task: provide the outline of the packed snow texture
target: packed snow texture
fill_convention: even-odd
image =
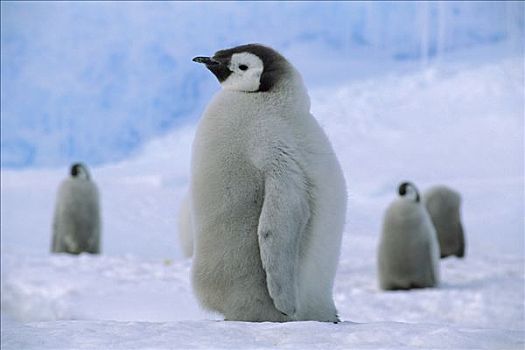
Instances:
[[[344,170],[349,193],[347,219],[334,296],[343,323],[293,322],[288,324],[223,322],[220,316],[201,310],[193,295],[189,276],[191,261],[183,259],[177,237],[177,210],[188,185],[190,150],[195,127],[193,122],[147,144],[140,154],[127,160],[90,169],[101,191],[103,228],[102,256],[50,255],[51,219],[57,186],[68,169],[1,170],[2,279],[1,283],[2,349],[237,349],[344,349],[355,348],[380,349],[522,349],[525,345],[524,292],[524,253],[523,56],[498,57],[501,46],[491,46],[483,50],[468,52],[424,69],[373,75],[368,78],[309,88],[313,112],[331,140]],[[389,292],[377,289],[376,254],[383,211],[394,197],[398,182],[411,179],[422,190],[436,184],[445,184],[458,190],[463,197],[462,214],[467,240],[466,259],[448,258],[441,261],[441,284],[435,289]]]
[[[459,49],[500,42],[521,45],[523,38],[523,2],[193,2],[1,2],[1,166],[7,168],[64,166],[76,160],[94,164],[110,163],[135,153],[149,140],[188,120],[195,120],[216,84],[202,68],[190,61],[195,55],[210,55],[220,49],[250,42],[261,42],[280,50],[300,68],[311,68],[312,61],[321,62],[315,69],[303,69],[307,82],[333,81],[333,74],[326,74],[326,68],[338,61],[341,68],[336,75],[340,79],[354,76],[362,72],[359,61],[374,62],[376,66],[383,66],[385,60],[427,64]]]

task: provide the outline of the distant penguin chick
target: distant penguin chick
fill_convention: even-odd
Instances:
[[[95,184],[90,178],[87,168],[81,163],[72,164],[70,171],[70,176],[62,182],[59,188],[56,203],[53,224],[53,231],[51,252],[56,253],[62,253],[79,254],[85,252],[95,254],[100,253],[100,211],[98,190]]]
[[[423,196],[423,201],[430,216],[436,230],[440,249],[440,256],[443,258],[452,255],[462,258],[465,254],[466,247],[464,230],[461,221],[460,207],[461,205],[461,197],[459,193],[449,187],[443,186],[436,186],[427,190]]]
[[[205,65],[219,81],[222,87],[207,107],[199,123],[192,149],[190,198],[194,240],[192,275],[193,286],[199,301],[206,308],[223,314],[226,320],[279,322],[300,320],[339,321],[333,299],[332,290],[339,256],[346,209],[345,181],[338,161],[327,137],[310,112],[310,101],[300,74],[283,56],[271,48],[254,43],[218,51],[213,57],[194,57],[194,61]]]
[[[178,230],[179,240],[183,255],[186,259],[192,257],[193,253],[193,230],[191,221],[190,202],[190,198],[189,194],[186,194],[182,201],[179,209],[178,224]]]
[[[412,183],[404,182],[399,186],[398,191],[400,198],[396,199],[387,209],[384,218],[378,253],[378,261],[379,283],[380,287],[385,290],[390,290],[433,287],[437,285],[439,280],[439,249],[435,230],[425,207],[421,204],[418,190]]]

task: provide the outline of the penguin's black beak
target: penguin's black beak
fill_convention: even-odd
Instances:
[[[212,57],[197,56],[192,59],[192,61],[199,63],[206,64],[204,65],[210,66],[217,65],[221,63],[217,61],[211,58]]]
[[[217,78],[221,83],[228,78],[228,77],[232,72],[228,67],[227,62],[223,62],[219,60],[215,59],[211,57],[197,56],[192,59],[192,61],[199,63],[205,64],[206,68],[210,70]]]

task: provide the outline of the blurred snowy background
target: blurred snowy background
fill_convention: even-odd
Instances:
[[[361,77],[375,71],[382,71],[393,62],[415,67],[439,63],[444,55],[479,46],[506,42],[515,46],[523,41],[523,3],[501,2],[331,2],[268,3],[264,2],[159,3],[125,2],[84,3],[80,2],[2,2],[1,107],[2,117],[1,140],[1,166],[7,168],[64,166],[78,159],[97,165],[123,159],[136,151],[149,140],[197,117],[216,84],[205,71],[190,61],[197,54],[211,54],[219,49],[250,42],[260,42],[276,48],[292,60],[302,71],[309,86]]]
[[[1,321],[2,349],[283,348],[429,348],[522,349],[525,343],[524,290],[524,2],[1,2]],[[320,325],[312,322],[281,325],[212,322],[218,317],[200,309],[191,292],[189,277],[190,261],[182,258],[177,237],[177,211],[189,179],[190,148],[199,115],[219,85],[213,76],[190,58],[247,42],[260,42],[280,50],[302,73],[312,99],[312,111],[332,141],[344,171],[350,196],[340,264],[335,287],[335,301],[344,322],[339,325]],[[396,184],[409,178],[422,189],[441,182],[459,190],[463,197],[462,215],[467,237],[466,259],[447,258],[441,264],[442,284],[436,289],[386,294],[377,288],[375,257],[383,211],[395,195]],[[72,161],[85,161],[102,194],[102,256],[50,256],[51,221],[56,192]]]

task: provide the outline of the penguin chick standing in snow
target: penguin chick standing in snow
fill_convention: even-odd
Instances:
[[[57,253],[62,253],[79,254],[83,252],[98,254],[100,251],[100,224],[99,195],[95,183],[91,181],[87,168],[82,163],[77,163],[72,165],[70,172],[70,177],[66,179],[61,183],[58,193],[54,216],[53,227],[52,252]]]
[[[445,186],[435,186],[426,191],[423,196],[423,201],[430,216],[436,230],[440,249],[440,254],[442,258],[452,255],[462,258],[465,254],[465,239],[460,214],[461,197],[459,193]]]
[[[405,289],[431,287],[437,285],[439,277],[439,248],[434,227],[425,208],[420,202],[419,194],[416,187],[412,183],[404,182],[399,186],[398,190],[400,197],[389,206],[385,214],[378,254],[379,285],[382,289],[387,290]]]
[[[184,257],[188,258],[192,257],[193,253],[193,236],[191,220],[190,205],[190,201],[189,194],[186,194],[183,199],[180,206],[179,210],[178,221],[178,227],[179,241],[182,251]]]
[[[299,74],[285,58],[271,48],[256,44],[250,44],[219,51],[212,57],[197,57],[192,60],[203,64],[216,76],[223,88],[208,105],[198,126],[192,150],[191,181],[191,214],[194,237],[194,257],[192,269],[192,281],[197,297],[205,308],[219,312],[228,320],[257,321],[273,321],[312,320],[337,322],[339,318],[331,295],[338,261],[346,208],[346,190],[341,168],[328,139],[310,112],[309,98]]]

